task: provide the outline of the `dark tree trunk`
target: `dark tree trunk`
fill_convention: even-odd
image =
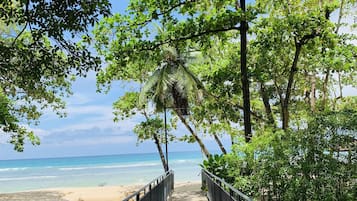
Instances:
[[[285,130],[287,130],[289,126],[289,103],[292,89],[294,81],[294,77],[297,72],[298,69],[297,68],[298,61],[300,54],[302,46],[302,44],[298,42],[295,42],[295,46],[296,48],[293,63],[290,70],[288,84],[285,95],[284,100],[282,106],[282,119],[283,123],[282,128]]]
[[[310,79],[311,83],[310,98],[310,103],[311,111],[314,112],[315,112],[316,104],[316,75],[314,74],[312,75],[311,75]]]
[[[240,54],[241,58],[241,77],[243,96],[243,105],[244,125],[245,141],[248,142],[251,140],[252,134],[251,122],[250,111],[250,103],[249,82],[248,76],[247,59],[247,36],[248,24],[244,16],[241,21],[240,29],[241,41],[240,46],[241,44],[241,50]],[[246,10],[245,0],[240,0],[240,6],[243,12],[244,14]]]
[[[273,114],[269,101],[269,96],[267,91],[266,90],[264,83],[260,83],[260,87],[261,91],[260,89],[262,99],[264,104],[265,109],[265,113],[266,113],[268,119],[268,123],[274,127],[276,127],[274,118]]]

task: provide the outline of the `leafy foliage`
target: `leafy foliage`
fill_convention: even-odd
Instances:
[[[6,129],[7,124],[1,124],[4,132],[9,133],[12,137],[11,143],[15,143],[15,150],[23,151],[23,145],[26,135],[33,144],[38,144],[38,138],[34,137],[32,132],[28,131],[20,125],[27,123],[37,123],[44,109],[49,107],[59,115],[66,115],[61,111],[65,105],[61,98],[71,95],[70,87],[75,75],[85,76],[89,70],[98,70],[100,63],[100,59],[92,54],[89,49],[82,44],[74,42],[79,40],[78,35],[88,30],[88,25],[93,24],[102,16],[108,16],[110,5],[107,0],[99,1],[80,1],[76,0],[64,1],[55,0],[51,1],[37,1],[29,0],[23,1],[12,0],[8,1],[1,1],[0,6],[0,81],[1,93],[4,99],[8,99],[11,103],[9,107],[3,107],[3,114],[11,114],[12,118],[13,129]]]
[[[32,131],[28,131],[25,127],[18,125],[19,121],[17,117],[13,114],[9,113],[15,110],[12,108],[14,107],[10,100],[4,95],[5,94],[0,93],[0,122],[1,128],[3,132],[11,133],[11,138],[10,143],[14,144],[14,149],[19,152],[23,151],[24,147],[23,148],[25,138],[27,138],[31,141],[33,145],[39,145],[40,143],[39,138],[35,136],[33,132]]]
[[[232,164],[229,163],[229,162],[224,155],[220,155],[214,154],[216,155],[211,155],[208,159],[204,160],[202,165],[200,166],[203,168],[207,170],[218,177],[223,178],[224,178],[225,181],[229,183],[234,183],[235,177],[231,173],[235,171],[233,168]]]
[[[340,111],[335,111],[325,112],[317,115],[308,122],[308,127],[292,132],[275,132],[267,131],[259,136],[255,136],[250,144],[240,144],[235,145],[235,151],[233,155],[227,156],[232,161],[228,164],[234,167],[241,171],[232,171],[227,174],[235,174],[235,186],[242,189],[249,195],[262,199],[285,200],[353,200],[355,196],[356,178],[356,129],[355,118],[347,118],[353,117],[357,114],[355,109],[344,108]],[[245,164],[249,164],[249,174],[242,173],[242,167],[246,167]]]
[[[155,135],[159,138],[159,142],[161,143],[165,143],[165,139],[163,134],[164,132],[164,124],[162,119],[158,117],[154,117],[142,122],[135,126],[134,131],[137,134],[138,138],[138,142],[142,142],[149,139],[153,139]],[[168,141],[172,141],[174,140],[175,136],[169,133],[171,129],[168,125],[167,132],[168,130]]]

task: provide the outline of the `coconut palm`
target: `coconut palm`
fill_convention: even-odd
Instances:
[[[146,105],[150,100],[154,103],[156,111],[161,112],[165,111],[168,108],[173,109],[181,121],[190,132],[199,145],[203,153],[208,157],[210,155],[202,141],[187,122],[184,116],[189,114],[188,107],[189,109],[189,99],[190,97],[196,100],[202,100],[203,85],[186,66],[187,57],[185,58],[179,55],[176,48],[166,46],[161,50],[163,60],[161,64],[148,79],[140,94],[139,101],[139,105]]]

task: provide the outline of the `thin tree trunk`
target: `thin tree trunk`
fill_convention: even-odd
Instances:
[[[338,77],[339,91],[339,97],[337,97],[337,99],[342,98],[343,98],[343,90],[342,92],[343,88],[341,80],[341,76],[340,72],[337,72]]]
[[[167,120],[166,111],[166,107],[164,104],[164,125],[165,141],[165,148],[166,164],[166,169],[165,167],[166,173],[169,169],[168,162],[169,164],[168,157],[168,141],[167,126]]]
[[[241,24],[240,31],[241,39],[240,43],[241,47],[241,53],[240,51],[241,60],[240,65],[241,63],[241,78],[243,94],[243,105],[244,125],[245,141],[248,142],[251,140],[252,134],[251,122],[250,111],[250,103],[249,82],[248,76],[247,59],[247,36],[248,24],[244,17],[243,17],[240,24]],[[243,13],[245,13],[246,9],[245,0],[240,0],[240,6]]]
[[[282,128],[285,130],[287,130],[289,126],[289,104],[292,88],[294,81],[294,77],[298,69],[297,70],[297,65],[301,50],[302,46],[300,43],[296,42],[295,43],[295,48],[296,48],[293,62],[289,75],[288,85],[286,91],[285,98],[284,98],[282,111],[283,119],[282,117],[283,123]]]
[[[157,135],[155,134],[153,135],[154,141],[155,143],[161,159],[163,167],[166,173],[168,170],[168,168],[165,157],[163,153],[162,149],[160,145],[160,142]]]
[[[268,123],[274,127],[276,127],[274,118],[271,107],[269,101],[269,97],[265,88],[264,82],[263,84],[261,81],[260,86],[260,90],[261,94],[260,92],[264,105],[266,114],[268,119]]]
[[[154,141],[154,142],[156,145],[158,152],[160,156],[161,161],[165,172],[169,171],[168,170],[167,162],[163,153],[162,148],[160,144],[160,141],[156,133],[153,135]],[[149,119],[145,110],[144,109],[143,113],[147,121]]]
[[[310,103],[311,111],[314,112],[315,112],[316,104],[316,75],[314,74],[312,75],[311,75],[310,79],[311,83],[310,98]]]
[[[222,143],[219,138],[216,134],[213,134],[214,138],[217,143],[223,154],[227,154],[227,153]]]
[[[337,34],[339,30],[339,29],[341,26],[341,21],[343,16],[343,12],[344,2],[346,1],[342,0],[341,1],[340,7],[339,9],[339,13],[338,20],[336,26],[335,33]]]
[[[234,145],[235,144],[233,136],[230,134],[231,141],[231,145]]]
[[[215,134],[213,134],[214,138],[223,154],[226,154],[227,153],[221,141],[217,135]],[[212,123],[211,119],[208,119],[209,124],[213,124]]]
[[[322,96],[322,109],[324,110],[327,100],[327,87],[329,80],[330,73],[330,69],[328,68],[326,73],[323,85],[322,94],[323,98]]]
[[[198,136],[193,130],[189,124],[187,123],[185,119],[182,115],[179,110],[175,109],[174,110],[175,112],[181,121],[189,131],[191,134],[195,139],[199,145],[201,149],[201,150],[208,159],[210,155],[210,154],[208,150],[206,148],[204,144],[200,138]]]

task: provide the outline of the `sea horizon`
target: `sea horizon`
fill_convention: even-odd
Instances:
[[[108,186],[145,184],[164,173],[163,167],[158,153],[126,153],[124,154],[96,155],[97,156],[77,156],[65,157],[43,158],[21,159],[0,160],[0,193],[8,193],[52,188],[83,187]],[[169,163],[170,169],[173,169],[175,173],[175,181],[181,182],[188,181],[200,181],[200,166],[204,157],[200,151],[183,151],[181,152],[169,152]]]
[[[107,154],[89,155],[75,155],[59,156],[47,157],[43,157],[23,158],[5,159],[1,159],[0,157],[0,162],[3,161],[23,160],[42,159],[53,159],[70,158],[85,157],[89,157],[111,156],[126,155],[145,154],[157,154],[158,156],[160,155],[156,152],[131,152],[129,153],[121,153]],[[195,152],[202,152],[195,150],[190,150],[186,151],[168,151],[169,155],[172,153],[176,153]],[[217,149],[216,152],[218,152]],[[215,153],[214,151],[213,153]],[[165,153],[164,154],[165,156]]]

